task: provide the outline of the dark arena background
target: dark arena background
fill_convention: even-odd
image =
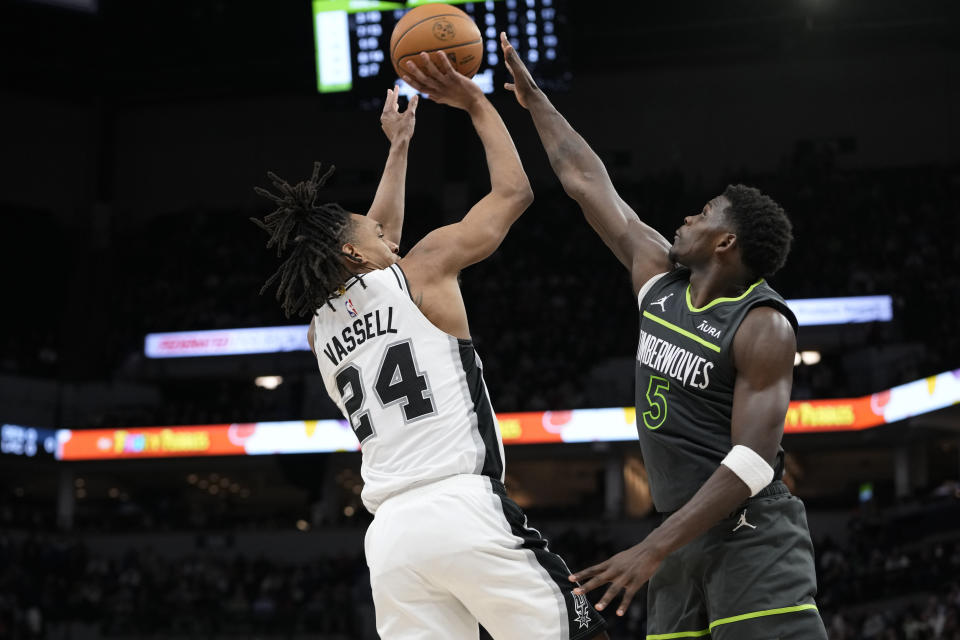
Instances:
[[[17,0],[0,8],[0,232],[3,296],[0,348],[0,638],[377,638],[363,544],[370,517],[360,502],[360,452],[325,390],[305,339],[305,319],[286,320],[272,295],[257,295],[277,260],[248,218],[271,211],[252,187],[268,186],[267,169],[294,180],[307,179],[314,159],[338,166],[323,198],[362,213],[372,199],[389,147],[377,122],[384,95],[396,80],[383,50],[403,2],[192,0]],[[795,226],[794,252],[772,283],[802,315],[792,401],[786,420],[787,482],[806,505],[817,556],[818,604],[831,639],[960,639],[960,95],[960,5],[952,0],[767,0],[647,2],[499,0],[460,4],[488,35],[506,29],[557,106],[600,154],[625,201],[666,236],[729,183],[754,184],[783,204]],[[573,568],[583,568],[643,539],[656,523],[633,421],[633,384],[638,315],[627,276],[555,179],[529,117],[501,87],[507,75],[494,45],[478,75],[513,135],[537,196],[495,255],[460,276],[471,327],[506,444],[508,491]],[[460,217],[489,187],[481,146],[464,113],[423,101],[411,147],[403,252],[430,230]],[[645,637],[643,594],[625,617],[611,620],[612,639]]]

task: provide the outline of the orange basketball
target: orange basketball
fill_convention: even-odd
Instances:
[[[447,56],[456,70],[467,77],[472,77],[478,70],[483,58],[483,41],[480,31],[468,14],[456,7],[439,3],[417,6],[403,16],[393,30],[390,43],[390,55],[395,71],[401,76],[407,73],[403,66],[407,60],[416,59],[420,52],[441,53]]]

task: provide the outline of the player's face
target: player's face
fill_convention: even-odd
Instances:
[[[677,229],[669,255],[672,261],[689,267],[707,262],[723,239],[730,235],[729,226],[723,212],[730,204],[729,200],[721,195],[709,201],[698,214],[684,217],[684,225]]]
[[[353,237],[351,242],[344,244],[343,252],[353,255],[362,260],[362,265],[373,269],[382,269],[394,264],[399,258],[397,245],[384,237],[383,228],[381,224],[363,215],[351,214],[353,222]]]

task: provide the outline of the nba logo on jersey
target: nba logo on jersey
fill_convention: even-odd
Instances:
[[[358,313],[355,308],[350,299],[347,299],[345,303],[345,307],[350,317],[357,317]]]

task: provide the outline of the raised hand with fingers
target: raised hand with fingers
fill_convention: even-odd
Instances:
[[[387,91],[387,95],[380,119],[381,125],[384,132],[391,144],[403,141],[409,141],[412,137],[415,126],[415,117],[419,96],[415,95],[411,98],[405,111],[400,112],[398,103],[399,93],[399,87],[395,86]]]
[[[484,100],[483,92],[478,85],[455,70],[447,57],[439,53],[432,55],[422,51],[419,55],[419,65],[410,60],[405,63],[406,73],[402,79],[419,91],[426,93],[431,100],[439,103],[466,110]]]
[[[605,561],[569,576],[571,582],[587,581],[575,589],[574,594],[584,594],[609,583],[610,585],[596,606],[596,610],[604,610],[623,591],[623,596],[616,613],[619,617],[624,615],[636,594],[655,572],[663,560],[663,555],[641,542],[634,546],[613,556]]]
[[[501,46],[507,68],[513,79],[513,83],[505,83],[504,88],[514,93],[520,105],[525,108],[529,108],[529,103],[535,94],[541,92],[529,71],[524,64],[515,49],[510,43],[505,32],[501,32],[500,37]]]

